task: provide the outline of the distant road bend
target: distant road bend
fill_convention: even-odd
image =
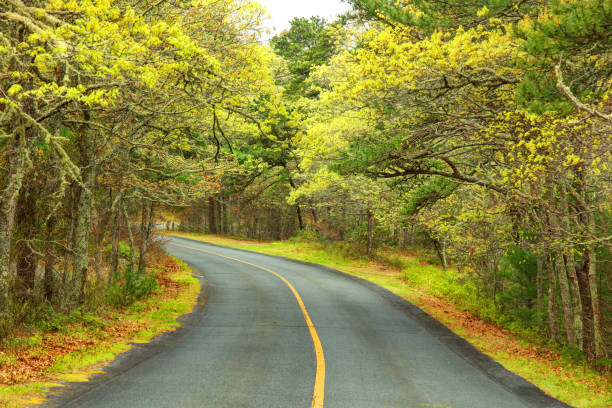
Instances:
[[[116,363],[103,375],[88,385],[49,401],[48,406],[100,408],[208,407],[283,408],[375,408],[379,407],[436,408],[514,408],[537,407],[559,408],[568,406],[548,396],[531,384],[505,370],[418,309],[377,286],[347,276],[324,267],[173,237],[166,245],[169,253],[187,262],[204,276],[209,291],[206,305],[192,325],[180,336],[143,357]]]

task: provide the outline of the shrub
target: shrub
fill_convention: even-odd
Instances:
[[[115,280],[115,281],[105,289],[105,294],[110,304],[126,306],[149,295],[157,288],[158,284],[156,277],[149,273],[141,274],[133,272],[131,264],[128,264]]]

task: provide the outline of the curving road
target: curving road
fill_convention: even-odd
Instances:
[[[187,262],[204,276],[208,290],[205,303],[186,319],[183,330],[125,354],[111,365],[106,374],[98,376],[90,383],[73,386],[49,399],[48,406],[100,408],[207,407],[290,408],[294,407],[357,408],[396,407],[433,408],[489,408],[568,407],[547,396],[533,385],[505,370],[417,308],[377,286],[320,266],[173,237],[166,247],[169,253]]]

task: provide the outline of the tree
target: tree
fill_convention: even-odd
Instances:
[[[10,329],[12,304],[19,302],[11,283],[18,274],[28,290],[33,290],[34,271],[40,262],[45,262],[45,290],[48,295],[58,286],[56,304],[70,308],[86,304],[95,285],[100,289],[105,274],[104,252],[112,219],[111,267],[113,275],[120,267],[118,258],[121,218],[125,218],[133,265],[139,257],[138,269],[144,272],[148,241],[154,221],[155,208],[166,206],[185,206],[217,187],[221,170],[231,162],[221,148],[225,141],[223,115],[249,105],[255,94],[272,85],[272,78],[263,61],[267,55],[254,40],[259,34],[260,5],[247,1],[135,4],[126,3],[30,2],[7,0],[1,3],[0,36],[0,158],[0,212],[0,305],[6,329]],[[133,236],[130,213],[137,208],[142,220],[140,236]],[[17,272],[10,270],[17,260]],[[139,238],[139,250],[133,247]],[[54,272],[62,268],[62,277]]]
[[[478,6],[460,2],[411,2],[398,5],[379,1],[354,2],[365,17],[383,21],[356,35],[357,48],[349,48],[333,58],[316,78],[322,89],[321,100],[347,114],[359,112],[368,124],[357,131],[351,127],[339,131],[348,141],[336,156],[335,169],[345,176],[364,173],[373,179],[388,178],[395,190],[405,192],[418,217],[430,213],[421,223],[435,237],[445,237],[455,252],[453,237],[478,234],[485,237],[480,244],[471,238],[472,248],[467,248],[472,266],[496,281],[500,262],[511,263],[517,247],[525,257],[537,254],[541,268],[531,270],[542,298],[544,268],[553,268],[561,297],[567,344],[582,349],[589,358],[596,359],[604,354],[600,327],[598,283],[601,278],[595,254],[610,239],[605,234],[608,210],[598,198],[609,197],[609,189],[603,185],[609,178],[609,125],[607,114],[609,43],[600,28],[609,20],[609,8],[598,2],[551,2],[551,8],[540,8],[538,2],[493,2]],[[499,237],[480,228],[488,223],[464,223],[468,208],[453,209],[450,203],[465,198],[466,190],[475,195],[476,207],[491,212],[490,203],[496,203],[501,213],[498,219],[487,224],[490,230],[503,218],[513,226],[511,233]],[[475,254],[485,241],[492,251],[483,257],[488,263],[479,265]],[[527,93],[535,79],[545,77],[553,80],[536,82],[549,87]],[[594,41],[592,51],[579,45]],[[558,61],[561,55],[568,55],[568,63]],[[551,329],[557,326],[551,311]],[[565,82],[565,77],[572,78],[571,86]],[[556,297],[555,286],[549,293]]]
[[[309,88],[308,77],[314,68],[327,62],[335,51],[334,41],[330,32],[328,23],[321,17],[314,16],[309,19],[305,18],[294,18],[291,22],[291,26],[289,30],[273,37],[270,44],[278,55],[285,59],[290,76],[288,80],[281,79],[281,83],[286,81],[285,90],[286,96],[301,97],[316,97],[316,91]]]

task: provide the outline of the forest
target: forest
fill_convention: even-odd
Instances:
[[[432,253],[442,268],[457,268],[462,279],[510,326],[532,331],[553,344],[576,351],[594,365],[610,366],[612,335],[612,0],[347,0],[353,9],[335,22],[318,17],[293,19],[291,28],[265,41],[265,8],[252,0],[0,0],[0,338],[54,315],[111,304],[117,291],[140,291],[147,283],[147,256],[157,228],[271,240],[299,237],[352,248],[373,257],[380,248],[420,247]]]

